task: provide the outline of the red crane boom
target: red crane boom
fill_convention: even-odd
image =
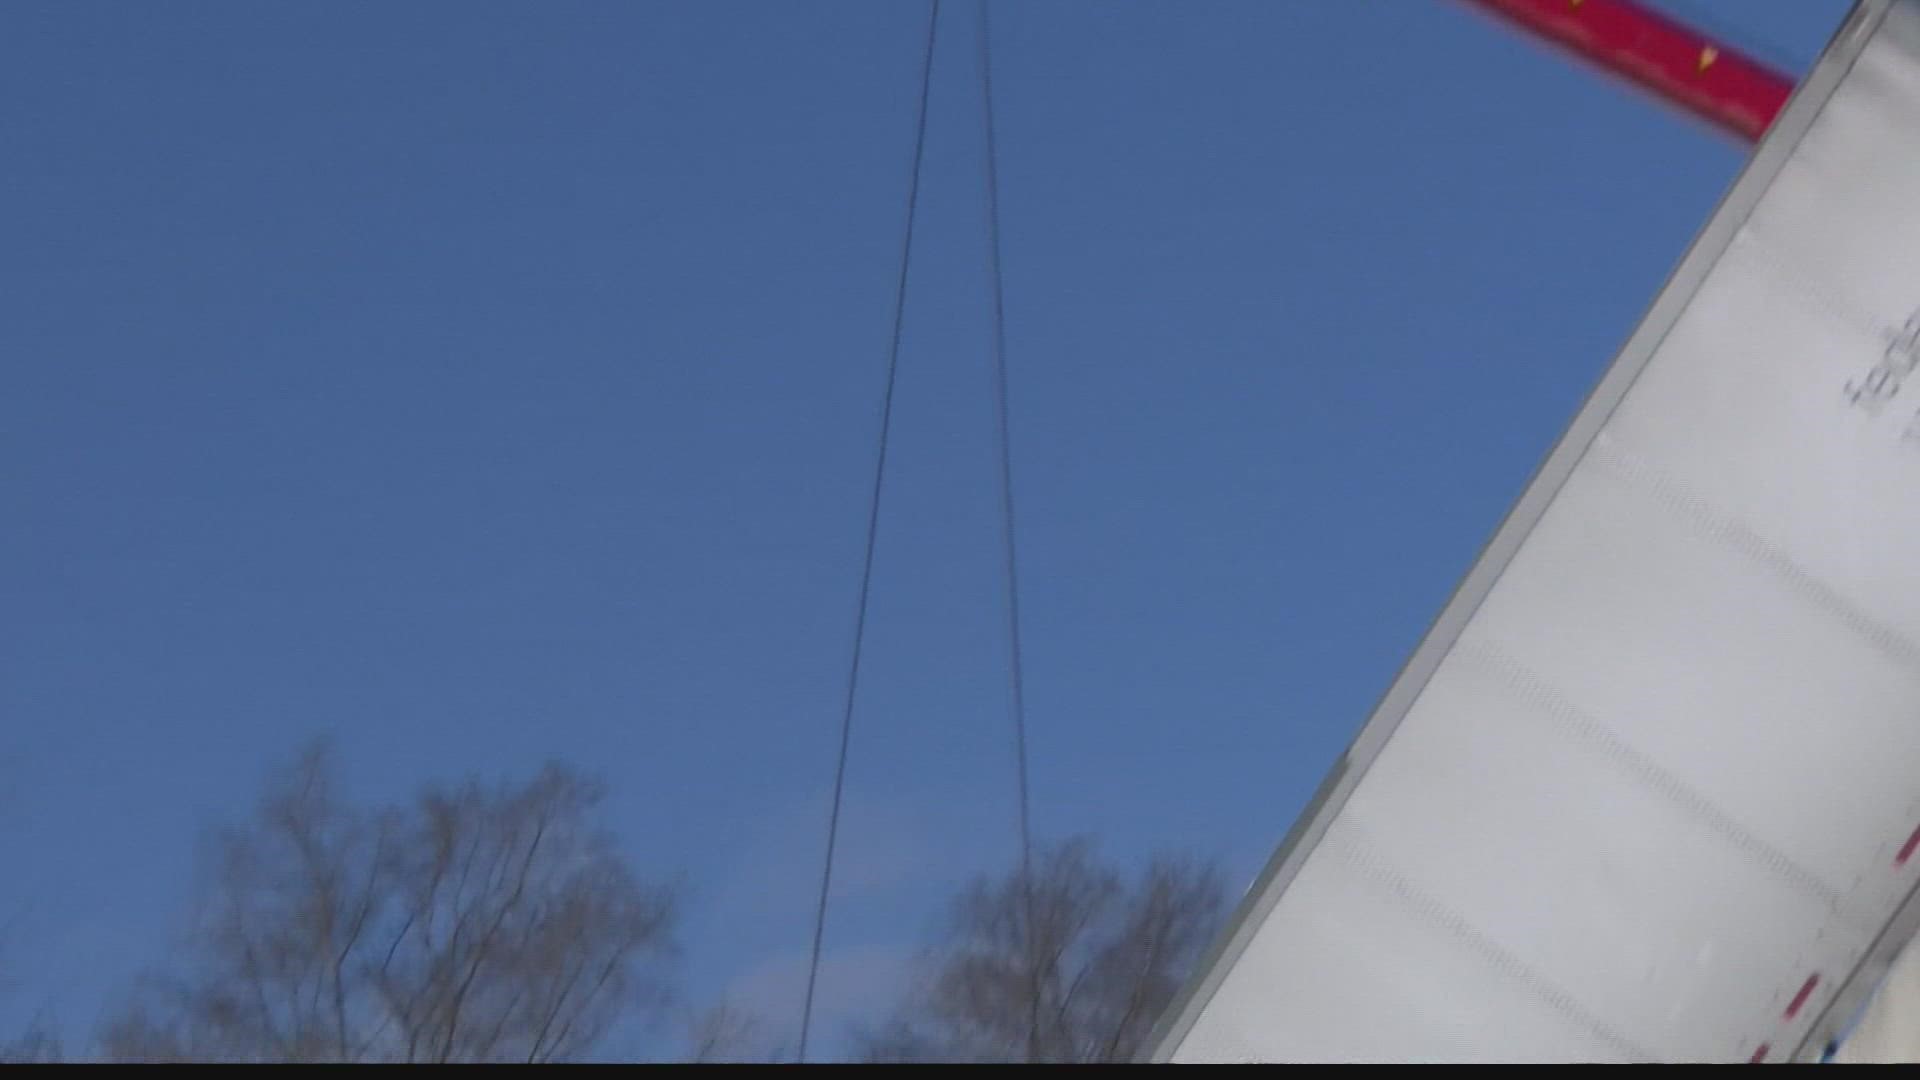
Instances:
[[[1631,83],[1745,141],[1757,141],[1789,98],[1796,81],[1633,0],[1466,0],[1533,35]]]

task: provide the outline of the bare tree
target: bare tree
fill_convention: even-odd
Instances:
[[[785,1060],[786,1051],[768,1038],[762,1018],[725,1001],[691,1013],[687,1027],[687,1062],[697,1064],[726,1064],[767,1063]]]
[[[62,1062],[61,1046],[58,1037],[43,1016],[31,1022],[18,1034],[0,1040],[0,1065],[17,1064],[49,1064]],[[0,976],[5,974],[7,966],[4,962],[5,933],[0,933]],[[5,980],[0,977],[0,991],[11,989]]]
[[[36,1023],[23,1034],[0,1045],[0,1065],[31,1064],[57,1064],[63,1061],[59,1040],[50,1030]]]
[[[148,981],[103,1034],[103,1050],[116,1060],[284,1062],[548,1062],[578,1058],[622,1017],[652,1018],[667,1001],[662,963],[671,955],[675,908],[666,890],[640,882],[591,819],[599,789],[566,769],[551,765],[525,783],[430,788],[410,804],[366,811],[340,798],[325,751],[315,749],[269,790],[253,820],[212,837],[205,908],[179,969]]]
[[[61,1044],[54,1029],[45,1016],[34,1018],[19,1034],[0,1039],[0,1064],[49,1064],[62,1062]],[[14,990],[11,976],[12,963],[7,958],[7,943],[14,938],[17,917],[0,922],[0,996]]]
[[[888,1025],[860,1037],[869,1060],[1080,1063],[1129,1061],[1141,1052],[1150,1030],[1217,929],[1224,899],[1220,875],[1214,868],[1185,859],[1157,858],[1131,880],[1098,859],[1091,841],[1078,838],[1035,853],[1031,894],[1023,870],[975,882],[955,900],[943,937],[928,954],[922,985]]]

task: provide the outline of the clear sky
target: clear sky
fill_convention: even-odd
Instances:
[[[610,818],[643,866],[689,882],[685,972],[694,996],[732,995],[786,1029],[796,1018],[851,627],[926,5],[902,0],[12,2],[0,14],[0,924],[12,929],[0,1025],[44,1011],[77,1035],[182,926],[197,829],[245,811],[267,769],[316,733],[335,736],[359,793],[390,797],[429,777],[507,774],[556,756],[601,772],[613,787]],[[1744,149],[1446,0],[999,0],[995,16],[1007,301],[1036,825],[1043,837],[1089,831],[1121,858],[1175,849],[1221,857],[1243,886],[1284,833],[1740,167]],[[946,2],[870,635],[821,1007],[828,1031],[883,1008],[944,893],[1014,854],[972,0]],[[1674,0],[1667,8],[1801,74],[1850,6],[1845,0]]]

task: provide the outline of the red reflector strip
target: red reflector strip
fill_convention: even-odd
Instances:
[[[1766,1043],[1761,1043],[1750,1058],[1748,1063],[1763,1063],[1770,1050],[1770,1044]]]
[[[1653,7],[1631,0],[1469,0],[1525,30],[1745,140],[1757,141],[1791,94],[1796,81],[1659,14]]]
[[[1900,849],[1894,861],[1896,867],[1903,866],[1920,846],[1920,826],[1916,826],[1913,832]]]
[[[1784,1015],[1786,1019],[1792,1020],[1806,1003],[1811,996],[1819,980],[1819,975],[1816,973],[1808,976],[1806,980],[1786,1008]]]

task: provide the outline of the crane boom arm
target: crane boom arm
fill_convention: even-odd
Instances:
[[[1608,72],[1627,81],[1745,141],[1757,141],[1787,101],[1796,81],[1633,0],[1466,0],[1473,5]]]

